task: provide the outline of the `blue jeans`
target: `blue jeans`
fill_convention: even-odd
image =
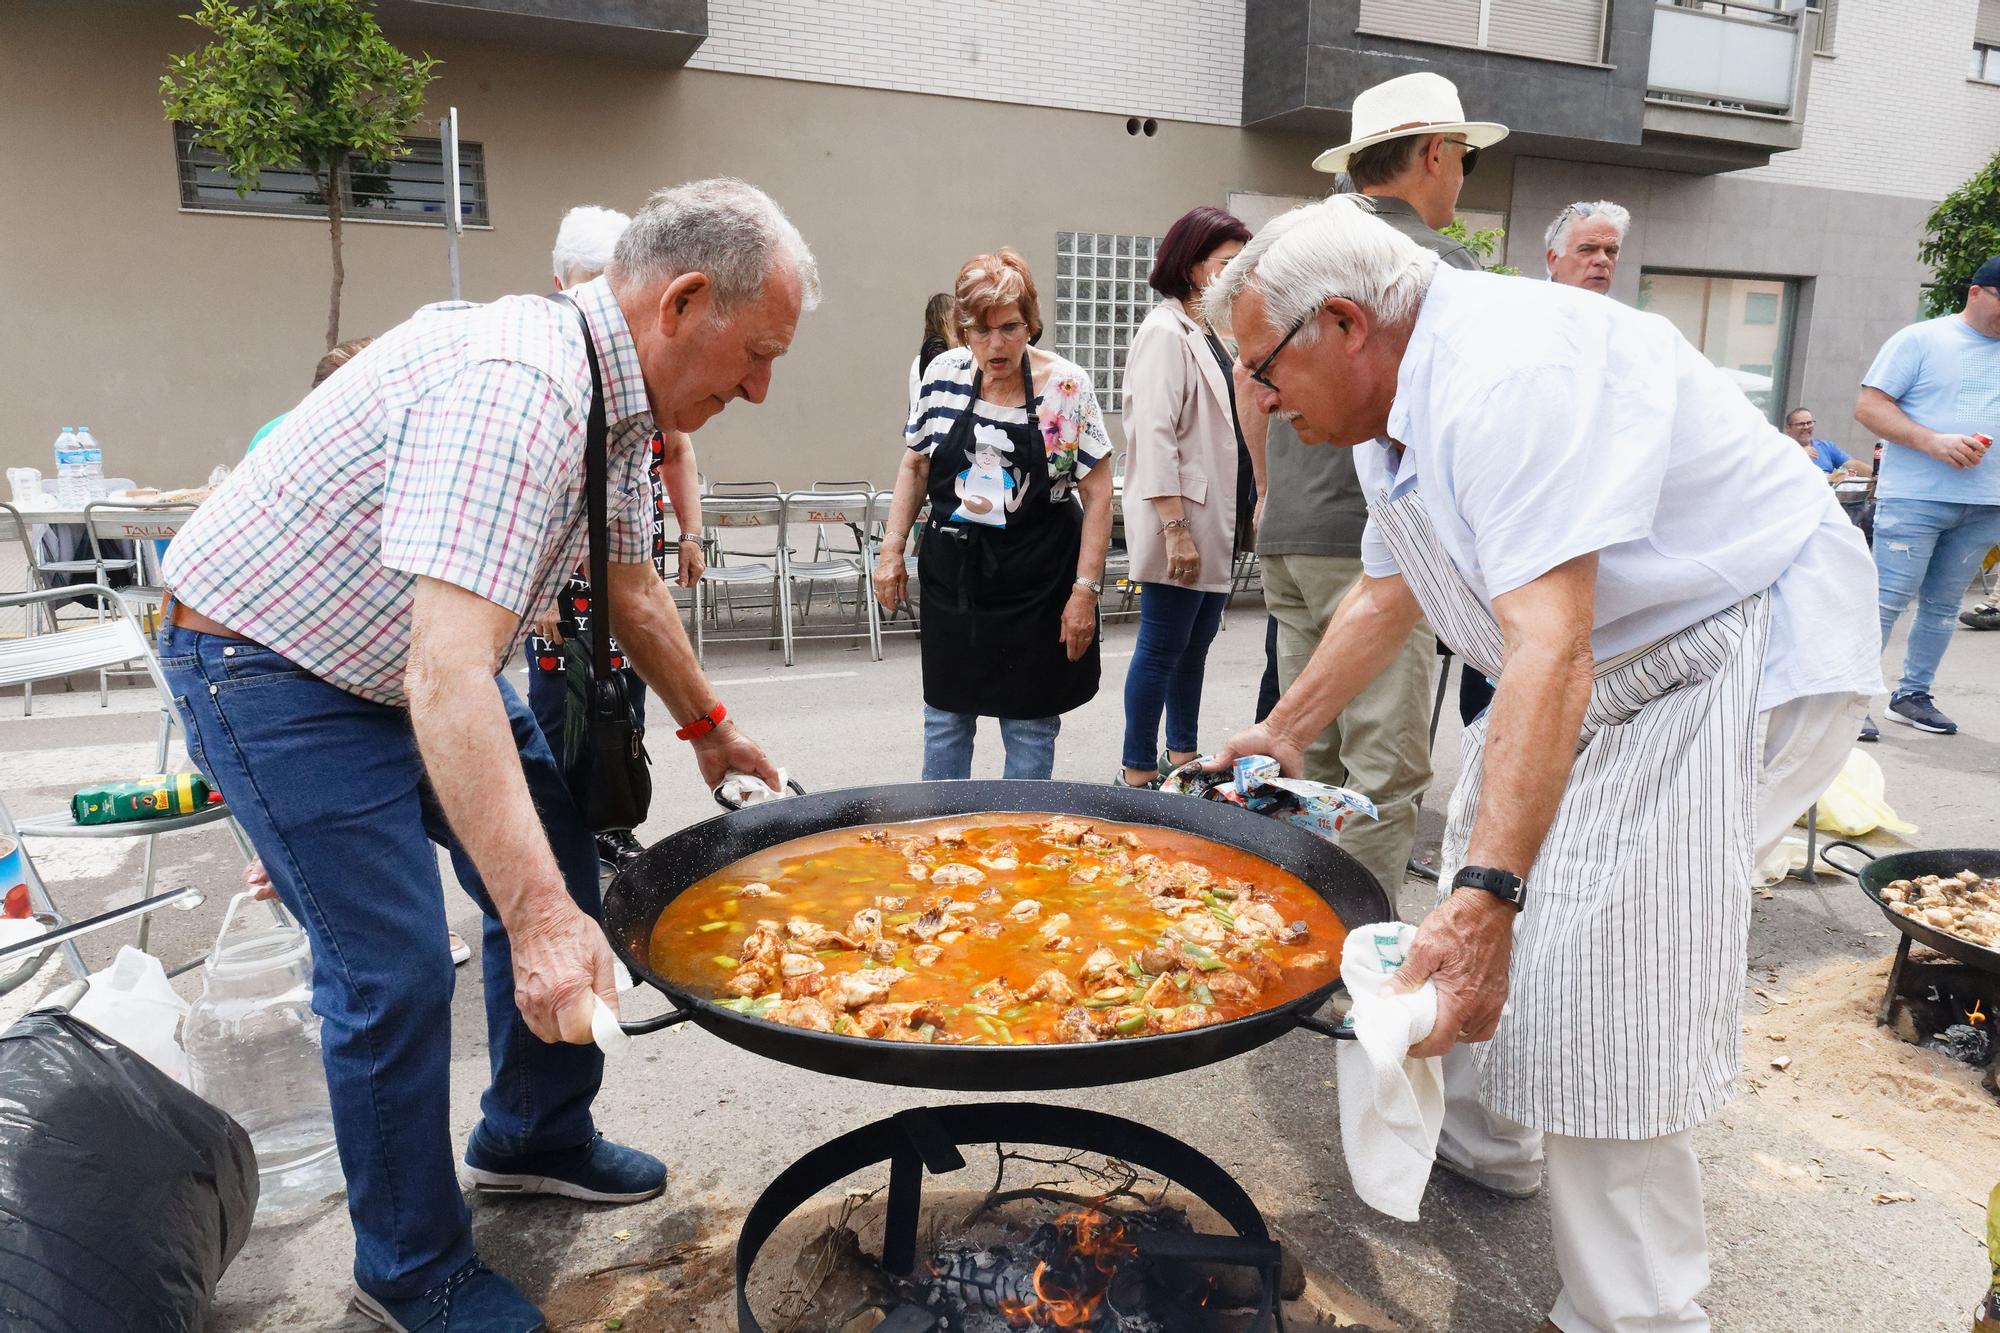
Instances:
[[[922,778],[926,781],[970,778],[978,714],[945,712],[925,704],[923,714],[925,745]],[[1052,776],[1055,744],[1061,727],[1061,716],[1036,719],[998,719],[1005,752],[1004,779],[1047,780]]]
[[[486,913],[482,959],[491,1083],[482,1098],[481,1139],[506,1156],[576,1147],[594,1134],[590,1107],[601,1081],[602,1059],[595,1047],[541,1042],[515,1008],[510,943],[479,875],[451,833],[430,790],[407,712],[362,700],[312,675],[269,648],[165,625],[160,637],[161,667],[177,702],[193,760],[222,793],[268,870],[279,897],[309,934],[314,958],[314,993],[336,1136],[355,1237],[355,1280],[373,1295],[400,1298],[422,1293],[461,1267],[474,1253],[469,1213],[456,1178],[449,1101],[453,968],[448,952],[443,892],[433,842],[447,849],[460,884]],[[600,915],[597,852],[535,721],[508,682],[495,681],[518,747],[527,786],[572,898],[594,919]]]
[[[1939,665],[1955,629],[1962,598],[1987,550],[2000,542],[2000,505],[1885,498],[1877,500],[1873,551],[1878,573],[1880,625],[1885,648],[1898,617],[1915,597],[1917,607],[1908,638],[1902,672],[1894,693],[1929,692]]]
[[[1228,596],[1222,592],[1201,592],[1169,584],[1147,583],[1141,585],[1141,618],[1134,654],[1129,665],[1124,694],[1126,725],[1123,747],[1123,766],[1129,769],[1152,771],[1156,766],[1161,714],[1164,707],[1167,749],[1181,753],[1195,751],[1206,658]]]
[[[543,671],[530,650],[527,654],[528,688],[528,705],[552,753],[560,766],[564,740],[567,688],[567,676],[561,671]],[[636,670],[629,667],[622,670],[635,722],[643,732],[645,722],[645,687]]]

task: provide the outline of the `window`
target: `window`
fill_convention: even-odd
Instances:
[[[1602,60],[1605,0],[1360,0],[1358,26],[1362,33],[1500,51],[1531,57],[1590,63]]]
[[[1978,0],[1974,27],[1971,77],[1983,81],[2000,82],[2000,44],[2000,0]]]
[[[1122,376],[1131,336],[1160,298],[1146,283],[1158,241],[1157,237],[1081,232],[1057,233],[1057,268],[1054,315],[1055,351],[1090,372],[1104,412],[1122,411]]]
[[[1699,350],[1726,374],[1775,425],[1779,422],[1789,367],[1792,326],[1797,308],[1798,286],[1792,281],[1649,271],[1642,272],[1638,308],[1664,315]]]
[[[1789,4],[1784,7],[1798,7],[1819,14],[1819,25],[1815,48],[1817,54],[1833,54],[1838,0],[1803,0],[1803,4]]]
[[[266,170],[250,193],[240,196],[220,154],[201,145],[187,126],[175,123],[175,148],[182,208],[324,218],[326,209],[311,174],[301,168]],[[343,216],[350,220],[390,220],[442,224],[448,200],[442,146],[439,139],[407,138],[408,156],[386,163],[369,163],[352,156],[347,165]],[[490,225],[482,145],[460,141],[459,154],[462,217],[466,225]]]

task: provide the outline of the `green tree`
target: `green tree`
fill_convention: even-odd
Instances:
[[[1517,266],[1490,263],[1506,233],[1501,228],[1486,228],[1472,233],[1462,219],[1455,217],[1439,233],[1465,244],[1488,272],[1517,276],[1521,273]]]
[[[1953,313],[1963,308],[1973,272],[1986,260],[2000,253],[2000,155],[1996,155],[1983,169],[1937,205],[1926,221],[1926,237],[1919,251],[1921,260],[1932,269],[1933,279],[1923,290],[1922,314],[1927,318]]]
[[[338,342],[341,291],[344,279],[342,251],[342,201],[349,191],[354,162],[379,163],[407,154],[400,133],[420,115],[425,90],[439,62],[427,56],[409,57],[385,38],[365,0],[249,0],[240,7],[225,0],[203,0],[198,13],[182,16],[214,35],[212,42],[193,52],[171,58],[160,86],[168,118],[188,124],[197,142],[221,154],[241,196],[256,187],[264,169],[303,168],[315,178],[315,197],[326,206],[332,257],[332,280],[326,339],[329,350]]]

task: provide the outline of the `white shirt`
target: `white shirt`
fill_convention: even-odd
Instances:
[[[1580,554],[1599,553],[1592,645],[1600,661],[1655,642],[1760,591],[1773,590],[1774,617],[1760,699],[1763,709],[1813,693],[1881,690],[1873,558],[1817,468],[1665,320],[1578,288],[1437,268],[1400,366],[1388,437],[1356,448],[1356,469],[1371,507],[1415,487],[1447,553],[1486,604]],[[1398,572],[1393,556],[1372,518],[1361,540],[1364,569],[1378,577]]]

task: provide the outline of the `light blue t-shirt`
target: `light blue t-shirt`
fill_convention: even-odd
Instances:
[[[1861,383],[1895,398],[1904,413],[1918,424],[1940,432],[2000,437],[2000,340],[1981,336],[1956,314],[1907,326],[1887,340]],[[1886,443],[1877,486],[1877,498],[1912,499],[2000,505],[2000,459],[1989,458],[1972,469],[1960,469],[1905,445]]]

